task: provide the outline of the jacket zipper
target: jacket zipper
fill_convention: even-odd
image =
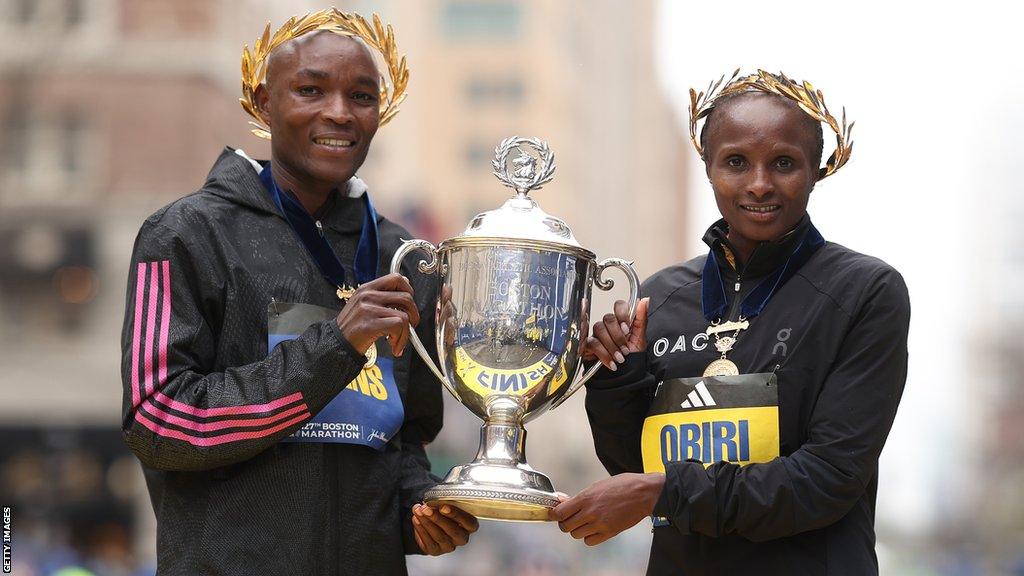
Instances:
[[[741,274],[737,271],[737,277],[734,286],[734,291],[733,300],[728,313],[726,317],[726,321],[734,321],[733,315],[737,310],[740,301],[741,279]]]

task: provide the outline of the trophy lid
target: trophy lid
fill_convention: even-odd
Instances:
[[[555,166],[554,155],[547,143],[535,138],[510,137],[504,140],[496,147],[493,163],[494,175],[505,185],[516,190],[516,196],[508,200],[499,208],[478,214],[456,240],[463,238],[479,238],[523,240],[554,244],[590,254],[579,243],[566,223],[562,220],[545,212],[528,194],[532,190],[537,190],[552,179]]]

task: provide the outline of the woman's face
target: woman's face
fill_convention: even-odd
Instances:
[[[729,225],[729,239],[746,258],[759,242],[778,239],[794,228],[806,212],[809,196],[818,177],[817,150],[818,145],[813,121],[796,106],[778,96],[761,93],[752,93],[728,100],[713,112],[706,140],[706,169],[714,191],[719,210]]]

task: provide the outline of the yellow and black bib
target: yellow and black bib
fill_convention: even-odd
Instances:
[[[664,472],[667,462],[698,461],[708,466],[721,460],[742,465],[767,462],[779,456],[780,447],[777,380],[774,372],[733,376],[692,378],[666,380],[659,384],[643,427],[641,442],[644,472]]]

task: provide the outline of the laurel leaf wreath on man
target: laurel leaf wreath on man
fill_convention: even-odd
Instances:
[[[253,126],[252,132],[261,138],[270,139],[270,130],[259,115],[255,100],[256,89],[266,78],[268,56],[275,48],[288,41],[317,30],[326,30],[339,34],[358,38],[380,53],[386,63],[390,82],[381,74],[380,97],[380,126],[384,125],[396,115],[406,96],[409,74],[405,55],[399,56],[392,25],[384,26],[376,13],[372,18],[372,25],[358,14],[341,12],[336,7],[288,19],[271,37],[269,22],[250,52],[248,44],[244,46],[241,62],[242,96],[239,101],[243,109],[257,121],[249,123]]]

